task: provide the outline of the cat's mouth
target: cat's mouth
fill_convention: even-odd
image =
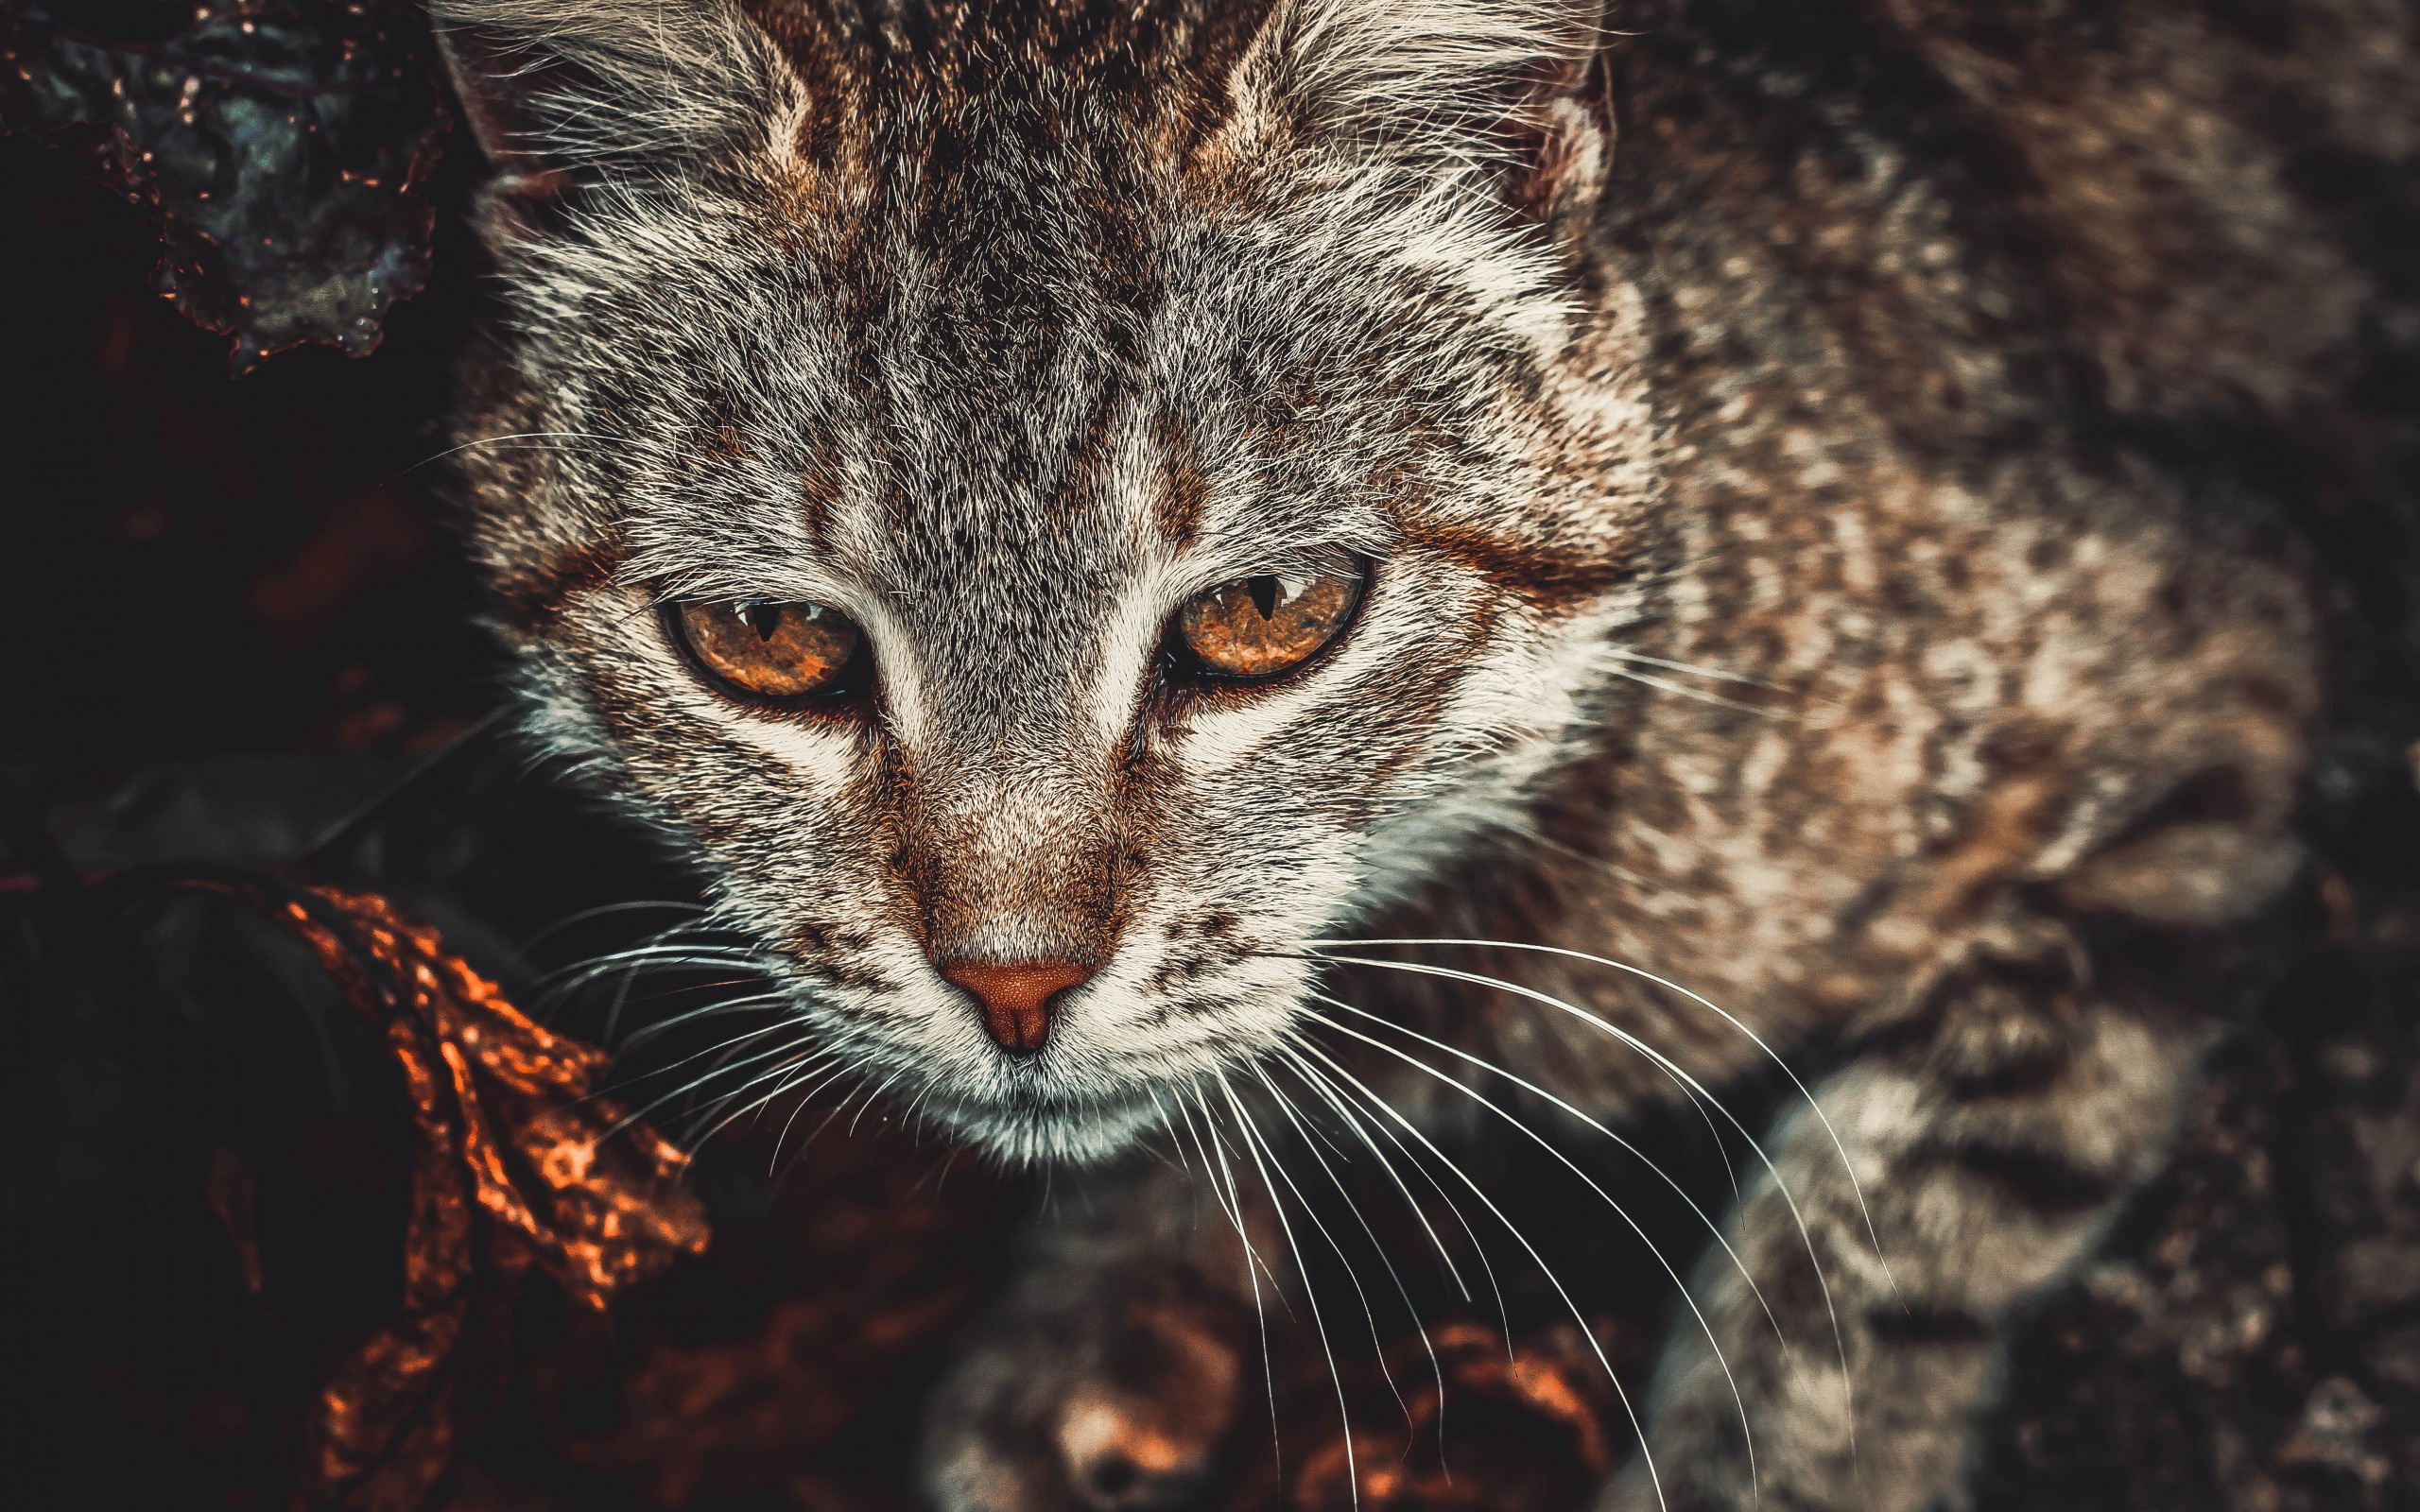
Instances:
[[[827,1054],[846,1062],[909,1126],[1013,1165],[1101,1163],[1124,1155],[1162,1128],[1177,1133],[1191,1113],[1221,1095],[1226,1077],[1281,1042],[1298,1000],[1303,957],[1253,955],[1244,962],[1252,976],[1199,986],[1188,995],[1171,998],[1136,990],[1133,977],[1148,976],[1150,962],[1101,971],[1030,1035],[1014,1034],[1016,1015],[999,1010],[945,971],[947,992],[911,993],[866,1005],[808,993],[803,1002]],[[1005,1003],[1016,985],[980,979],[974,985]]]
[[[1020,1078],[979,1100],[962,1095],[935,1097],[927,1105],[957,1138],[1008,1163],[1098,1163],[1128,1150],[1141,1134],[1161,1121],[1159,1106],[1145,1090],[1077,1099]]]

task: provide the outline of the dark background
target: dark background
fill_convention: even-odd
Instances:
[[[0,597],[0,697],[13,757],[35,762],[54,796],[90,795],[161,759],[249,750],[402,754],[432,748],[489,706],[492,649],[470,621],[466,575],[443,539],[435,426],[471,304],[471,259],[461,254],[459,215],[442,215],[434,286],[394,311],[383,347],[367,360],[311,346],[284,353],[240,382],[229,376],[228,339],[194,328],[150,289],[159,249],[138,210],[89,181],[78,156],[0,134],[0,337],[13,368],[3,415],[9,593]],[[458,203],[458,167],[438,184],[440,198]]]

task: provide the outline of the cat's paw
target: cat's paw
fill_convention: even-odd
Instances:
[[[1233,1298],[1172,1272],[1108,1289],[1108,1295],[1011,1306],[954,1367],[929,1405],[922,1463],[927,1497],[941,1512],[1173,1512],[1201,1504],[1215,1486],[1248,1389],[1249,1322]]]

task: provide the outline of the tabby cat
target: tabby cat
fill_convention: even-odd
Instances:
[[[1249,1444],[1261,1366],[1233,1320],[1292,1280],[1247,1120],[1280,1077],[1373,1141],[1409,1153],[1504,1074],[1604,1125],[1818,1046],[1834,1065],[1771,1131],[1640,1408],[1645,1450],[1603,1489],[1603,1507],[1955,1507],[2011,1317],[2075,1266],[2169,1142],[2234,988],[2229,944],[2290,888],[2323,708],[2322,606],[2262,496],[2152,440],[2158,416],[2231,411],[2262,424],[2321,401],[2377,290],[2360,262],[2316,228],[2256,109],[2366,153],[2411,150],[2411,15],[2358,0],[1954,7],[1898,0],[436,0],[458,94],[493,169],[479,210],[500,306],[468,364],[459,427],[471,524],[538,739],[678,844],[779,977],[792,1024],[755,1096],[838,1065],[979,1149],[1092,1183],[1091,1217],[1054,1228],[933,1404],[922,1474],[942,1509],[1180,1507]]]

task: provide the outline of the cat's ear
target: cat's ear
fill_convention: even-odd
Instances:
[[[1246,70],[1247,81],[1298,130],[1375,153],[1431,161],[1439,170],[1482,175],[1512,208],[1566,237],[1585,232],[1611,162],[1612,126],[1602,49],[1608,0],[1283,0]]]
[[[539,232],[584,182],[684,158],[729,151],[735,137],[761,136],[789,113],[796,80],[768,39],[727,0],[667,5],[659,0],[435,0],[431,8],[438,42],[466,126],[493,169],[482,223],[490,235],[509,240]]]

